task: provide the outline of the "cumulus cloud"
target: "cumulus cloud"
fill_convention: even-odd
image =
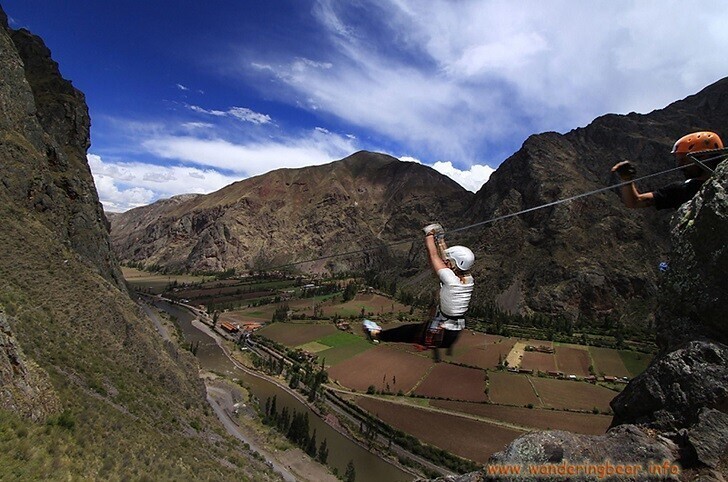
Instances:
[[[437,161],[431,167],[442,174],[448,176],[467,190],[475,193],[487,182],[490,176],[495,170],[495,169],[487,165],[473,164],[466,170],[462,170],[455,167],[451,161]],[[399,159],[406,162],[414,162],[424,164],[419,159],[409,156],[403,156]]]
[[[222,174],[216,170],[182,166],[163,166],[139,162],[105,161],[100,155],[89,154],[87,158],[91,169],[100,199],[106,211],[113,212],[122,212],[140,206],[149,204],[161,198],[167,198],[178,194],[191,193],[211,193],[240,179],[239,176]]]

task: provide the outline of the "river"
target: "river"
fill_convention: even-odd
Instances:
[[[156,301],[157,307],[176,317],[179,326],[187,342],[200,343],[196,355],[202,369],[242,380],[263,404],[268,397],[276,396],[278,411],[287,406],[289,411],[295,410],[299,412],[307,411],[312,433],[315,428],[318,445],[326,438],[329,452],[327,465],[337,468],[339,474],[343,475],[350,460],[354,463],[357,482],[399,482],[411,481],[414,477],[366,450],[333,429],[306,406],[290,394],[272,383],[248,374],[234,365],[213,338],[191,324],[195,317],[189,310],[163,301]]]

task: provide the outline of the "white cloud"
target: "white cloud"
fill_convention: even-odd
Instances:
[[[260,88],[279,89],[284,85],[289,92],[274,92],[294,105],[327,114],[396,141],[428,157],[455,159],[460,163],[486,163],[496,165],[517,149],[528,135],[547,130],[565,131],[584,125],[603,113],[647,112],[688,95],[726,75],[722,61],[712,53],[728,50],[728,11],[720,0],[702,1],[699,8],[680,0],[590,2],[525,0],[516,4],[508,0],[451,0],[362,0],[358,2],[316,1],[312,12],[329,39],[331,50],[322,49],[318,59],[288,58],[279,53],[264,58],[260,53],[244,59],[246,67],[274,75],[276,82],[258,84]],[[691,18],[675,29],[675,19],[685,15]]]
[[[453,179],[468,191],[477,192],[489,178],[491,174],[496,170],[486,165],[472,164],[468,170],[462,170],[458,169],[449,161],[445,162],[439,161],[432,165],[433,169]]]
[[[342,158],[352,153],[356,148],[350,139],[316,129],[305,137],[280,141],[259,141],[239,144],[223,139],[208,139],[190,136],[162,136],[150,138],[142,142],[142,146],[149,152],[160,158],[235,172],[245,177],[264,173],[279,168],[286,167],[290,168],[321,164]]]
[[[229,115],[238,119],[255,124],[266,124],[271,122],[271,117],[265,114],[257,113],[247,108],[239,107],[232,107],[228,112]]]
[[[473,192],[477,192],[487,181],[495,169],[485,165],[475,164],[471,165],[469,169],[465,170],[458,169],[449,161],[437,161],[431,167],[442,174],[448,176],[467,190]],[[425,164],[419,159],[409,156],[403,156],[398,159],[407,162],[413,162],[421,164]]]
[[[123,121],[114,118],[114,123],[122,134],[127,135],[129,144],[128,150],[141,158],[148,158],[150,154],[156,159],[156,163],[133,161],[104,160],[99,154],[91,154],[87,156],[97,187],[101,201],[108,211],[123,211],[176,195],[190,193],[210,193],[239,180],[280,168],[293,168],[326,163],[345,157],[358,149],[350,137],[338,135],[322,128],[315,128],[300,137],[275,140],[268,138],[245,142],[234,142],[228,139],[199,137],[194,135],[198,126],[183,124],[189,132],[183,135],[172,134],[173,129],[156,128],[145,133],[139,130],[137,123],[131,121],[127,132]]]
[[[239,176],[222,174],[214,170],[180,166],[162,166],[138,162],[104,161],[99,155],[89,154],[87,158],[93,175],[99,196],[105,210],[112,212],[122,212],[135,207],[149,204],[161,198],[167,198],[178,194],[193,193],[208,193],[213,192],[240,179]]]
[[[245,122],[249,122],[255,124],[267,124],[272,122],[271,117],[265,114],[255,112],[250,109],[242,107],[232,107],[226,111],[214,110],[205,109],[199,106],[193,105],[185,105],[188,109],[198,113],[204,114],[216,117],[224,117],[228,116]]]
[[[183,85],[178,83],[176,85],[179,90],[185,91],[189,91],[189,88]]]

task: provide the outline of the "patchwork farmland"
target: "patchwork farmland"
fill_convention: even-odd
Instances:
[[[566,430],[589,434],[603,434],[611,422],[609,403],[617,393],[618,384],[603,386],[595,384],[593,374],[617,377],[633,377],[649,363],[649,355],[633,352],[558,343],[541,340],[511,338],[464,330],[450,355],[442,354],[442,363],[435,363],[431,353],[411,344],[385,343],[372,345],[360,330],[362,310],[387,329],[402,325],[396,318],[409,309],[379,294],[359,293],[354,300],[343,304],[334,297],[290,301],[288,305],[296,317],[313,316],[315,306],[324,317],[335,315],[342,322],[337,326],[330,320],[297,320],[268,324],[256,333],[288,347],[304,350],[318,357],[318,362],[326,365],[330,384],[348,392],[358,405],[391,425],[435,446],[477,462],[486,461],[489,455],[526,431],[548,429]],[[273,315],[276,307],[267,305],[228,312],[224,314],[241,322],[251,321]]]

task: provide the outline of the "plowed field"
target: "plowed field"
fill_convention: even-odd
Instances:
[[[429,405],[451,411],[465,413],[506,422],[533,429],[544,430],[552,429],[557,430],[564,430],[578,433],[599,435],[605,433],[612,420],[612,416],[569,412],[544,409],[534,409],[479,403],[439,400],[432,400]]]
[[[630,372],[626,368],[618,351],[606,348],[588,347],[594,361],[596,374],[602,375],[622,377],[627,376],[627,377],[631,376]]]
[[[438,397],[469,401],[486,401],[488,398],[484,392],[485,386],[485,371],[444,363],[440,363],[435,365],[433,369],[421,384],[415,389],[415,393],[427,397]]]
[[[524,406],[530,404],[537,406],[541,405],[527,377],[523,375],[514,374],[507,372],[489,372],[489,398],[495,403],[509,405]]]
[[[483,335],[481,334],[471,335],[466,331],[460,338],[455,346],[455,354],[454,361],[465,364],[482,368],[496,368],[500,359],[504,360],[515,344],[516,340],[492,335]]]
[[[522,434],[522,432],[503,427],[458,416],[438,413],[401,404],[387,402],[366,397],[360,397],[357,403],[363,408],[394,427],[410,434],[427,443],[446,450],[462,457],[481,463],[486,463],[491,454],[501,450],[509,443]]]
[[[537,391],[546,406],[561,409],[591,410],[595,407],[602,411],[610,411],[609,403],[618,393],[600,386],[578,381],[560,380],[545,378],[539,378],[533,377],[531,379]]]
[[[407,394],[423,377],[433,365],[432,361],[425,357],[416,356],[386,345],[380,345],[338,364],[329,370],[329,378],[337,381],[343,386],[365,392],[370,385],[375,386],[376,390],[386,390],[388,383],[390,392],[396,393],[400,390]]]
[[[575,348],[566,346],[556,346],[557,369],[563,372],[567,375],[572,374],[579,376],[590,376],[589,367],[591,363],[588,352],[584,349]]]
[[[522,368],[543,372],[554,371],[556,368],[556,360],[554,354],[531,351],[526,351],[523,355],[520,366]]]

